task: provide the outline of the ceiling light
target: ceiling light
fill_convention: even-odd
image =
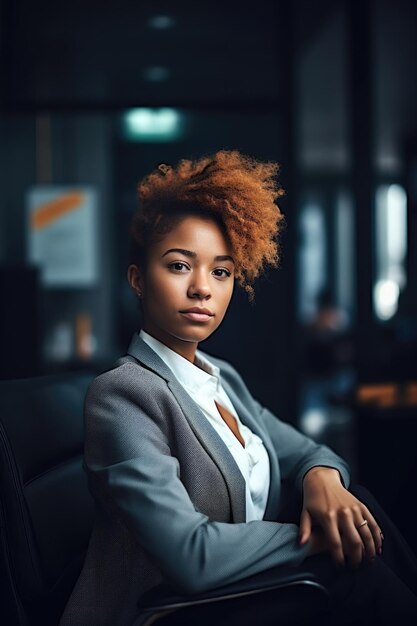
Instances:
[[[156,15],[148,18],[148,25],[152,28],[161,30],[165,30],[171,28],[175,25],[175,20],[172,16],[166,15]]]
[[[182,135],[184,123],[183,116],[178,110],[171,108],[137,108],[132,109],[125,113],[123,118],[124,128],[124,133],[127,139],[135,141],[139,141],[143,140],[150,141],[173,141],[178,139]]]
[[[160,66],[153,66],[145,69],[143,73],[145,79],[151,82],[161,82],[167,80],[170,74],[170,72],[168,68]]]

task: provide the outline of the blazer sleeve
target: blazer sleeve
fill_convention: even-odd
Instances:
[[[342,484],[347,490],[350,484],[350,469],[346,461],[324,444],[319,444],[289,424],[281,420],[268,409],[255,400],[255,405],[257,409],[259,419],[267,430],[272,440],[279,462],[282,480],[289,480],[301,494],[302,492],[304,475],[313,467],[320,466],[333,468],[338,470]]]
[[[109,373],[99,376],[90,385],[85,404],[86,437],[85,442],[84,464],[93,496],[111,515],[125,524],[171,582],[182,592],[195,593],[211,589],[255,574],[277,565],[299,565],[308,554],[309,544],[298,546],[298,525],[261,520],[244,523],[228,523],[213,521],[195,508],[180,478],[179,460],[171,455],[167,417],[158,405],[158,395],[151,386],[140,384],[136,365],[126,364]]]
[[[246,405],[257,420],[267,431],[272,441],[279,463],[282,480],[290,481],[298,491],[302,494],[303,477],[313,466],[324,466],[338,469],[343,486],[348,489],[351,479],[350,467],[347,462],[327,446],[316,442],[288,423],[278,417],[253,397],[239,372],[227,361],[217,359],[221,364],[221,371],[240,399]]]

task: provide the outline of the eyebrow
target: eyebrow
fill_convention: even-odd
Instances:
[[[168,253],[173,252],[177,252],[189,257],[193,258],[197,258],[197,253],[193,251],[188,250],[179,248],[171,248],[164,253],[161,258],[167,255]],[[216,261],[230,261],[234,264],[235,264],[234,259],[229,255],[219,255],[214,257],[215,262]]]

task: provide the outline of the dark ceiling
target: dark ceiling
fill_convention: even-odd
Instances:
[[[367,6],[371,12],[372,96],[374,128],[369,129],[376,139],[379,166],[394,170],[398,167],[398,151],[408,136],[417,132],[417,2],[413,0],[370,0],[360,3],[349,0],[259,0],[249,3],[233,0],[220,3],[181,1],[171,2],[118,0],[117,4],[100,0],[62,2],[47,0],[3,0],[1,31],[2,103],[6,112],[65,111],[115,111],[138,106],[174,106],[197,110],[272,113],[288,121],[290,107],[295,116],[304,165],[325,163],[344,168],[348,161],[346,150],[349,128],[351,76],[349,72],[350,52],[355,43],[355,28]]]
[[[33,105],[99,107],[168,103],[189,105],[222,103],[225,107],[231,104],[278,103],[285,93],[288,64],[299,50],[310,41],[340,3],[328,0],[315,3],[301,0],[292,3],[266,0],[248,3],[231,1],[217,5],[212,2],[166,2],[121,0],[117,3],[94,0],[68,3],[45,0],[7,0],[3,5],[3,66],[6,78],[5,97],[10,109]],[[152,20],[156,16],[169,16],[170,20],[156,22],[157,28]]]

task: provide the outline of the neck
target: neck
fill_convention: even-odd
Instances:
[[[198,342],[190,342],[179,339],[167,333],[160,329],[155,329],[145,324],[141,328],[146,332],[174,351],[194,364],[196,350],[198,346]]]

